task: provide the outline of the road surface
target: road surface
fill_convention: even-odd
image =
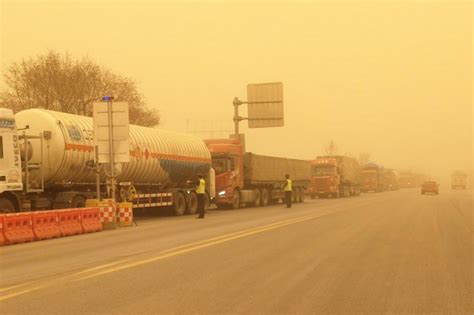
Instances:
[[[138,226],[111,231],[5,247],[1,248],[0,295],[0,313],[5,314],[84,314],[231,313],[264,314],[283,313],[302,314],[405,313],[473,314],[473,216],[472,194],[465,191],[441,191],[440,195],[421,196],[418,190],[402,190],[342,199],[307,200],[304,204],[297,204],[290,210],[277,206],[210,212],[205,220],[196,220],[193,216],[138,219]]]

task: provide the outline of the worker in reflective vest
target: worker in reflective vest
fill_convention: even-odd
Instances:
[[[291,208],[292,204],[292,182],[288,173],[285,175],[286,179],[286,183],[284,187],[284,189],[286,205],[287,208]]]
[[[198,179],[196,191],[198,203],[198,217],[196,217],[200,219],[204,218],[205,214],[205,194],[206,184],[205,179],[204,179],[202,174],[198,174]]]

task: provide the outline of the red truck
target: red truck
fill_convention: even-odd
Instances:
[[[362,192],[369,192],[371,191],[376,192],[380,192],[384,190],[384,182],[385,182],[383,174],[383,167],[378,165],[374,163],[368,163],[362,167]]]
[[[238,208],[243,205],[262,206],[277,202],[284,197],[283,187],[286,181],[285,174],[289,174],[293,184],[293,202],[304,202],[304,193],[310,182],[310,161],[258,155],[249,152],[245,152],[240,140],[231,138],[232,139],[217,139],[205,140],[211,155],[213,168],[215,172],[216,197],[215,202],[220,209],[227,206]]]
[[[320,156],[311,162],[312,166],[311,167],[311,185],[308,191],[311,198],[320,197],[327,197],[329,196],[338,198],[355,195],[360,195],[361,173],[359,164],[356,159],[346,156],[342,156]]]

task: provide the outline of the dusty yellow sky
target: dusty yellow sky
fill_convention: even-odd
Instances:
[[[285,128],[242,130],[246,133],[248,150],[263,154],[310,158],[322,153],[324,145],[333,139],[342,153],[370,152],[373,160],[388,167],[403,168],[419,168],[430,172],[436,177],[443,177],[453,169],[472,167],[472,73],[472,2],[391,1],[365,2],[285,2],[267,1],[258,3],[233,1],[25,1],[2,0],[1,30],[1,66],[6,68],[11,62],[52,49],[70,52],[74,57],[86,55],[120,73],[136,79],[150,106],[155,106],[161,111],[163,128],[195,132],[209,129],[232,130],[232,100],[235,95],[245,100],[247,83],[283,81],[285,97]]]

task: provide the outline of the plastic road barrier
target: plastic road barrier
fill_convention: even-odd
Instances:
[[[77,209],[68,209],[66,210],[61,210],[57,211],[59,220],[59,225],[61,236],[67,236],[81,234],[83,233],[83,230],[81,222],[81,210]]]
[[[124,203],[118,203],[117,205],[118,209],[118,213],[117,222],[120,227],[128,226],[132,226],[133,224],[133,212],[132,203],[126,202],[122,202]]]
[[[4,215],[2,214],[0,214],[0,246],[5,245],[5,239],[3,229],[3,219]]]
[[[5,214],[3,217],[3,225],[5,240],[5,244],[15,244],[20,243],[29,242],[34,240],[34,236],[32,226],[32,216],[30,212],[26,213]]]
[[[97,232],[102,230],[102,225],[100,219],[100,212],[98,207],[95,207],[91,208],[87,208],[81,209],[81,222],[83,230],[86,233]]]
[[[55,238],[61,236],[61,232],[59,226],[59,220],[57,211],[42,211],[38,212],[33,212],[32,214],[33,232],[36,240],[41,240]]]

